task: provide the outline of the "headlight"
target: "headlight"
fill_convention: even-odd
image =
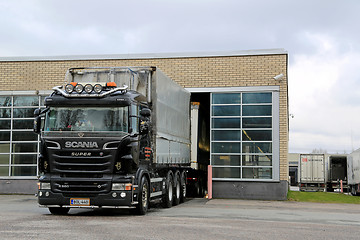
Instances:
[[[72,93],[74,89],[74,86],[71,84],[67,84],[65,87],[65,91],[68,93]]]
[[[100,84],[96,84],[94,87],[94,89],[95,93],[99,94],[102,90],[102,86]]]
[[[80,94],[83,90],[84,89],[83,85],[79,84],[77,84],[75,88],[75,91]]]
[[[130,183],[113,183],[112,186],[112,190],[115,191],[122,191],[127,190],[127,191],[131,190],[132,184]]]
[[[50,183],[40,183],[40,190],[50,190],[51,188],[51,187]]]
[[[86,84],[84,88],[85,92],[90,94],[93,90],[93,86],[90,84]]]

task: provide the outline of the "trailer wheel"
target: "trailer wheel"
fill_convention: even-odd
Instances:
[[[167,208],[171,208],[173,203],[173,185],[174,187],[173,180],[173,176],[171,171],[169,171],[167,175],[166,180],[165,193],[163,197],[162,202],[163,207]]]
[[[149,184],[147,179],[144,175],[141,180],[139,192],[138,197],[138,204],[136,208],[136,213],[140,215],[145,215],[149,207]]]
[[[180,203],[181,193],[181,184],[180,175],[179,171],[176,171],[174,178],[174,198],[173,205],[175,206],[179,204]]]
[[[353,196],[357,196],[358,195],[356,190],[356,186],[351,186],[351,195]]]
[[[180,201],[181,203],[185,202],[187,194],[186,183],[186,172],[184,171],[182,171],[180,179],[181,187],[181,192]]]
[[[58,207],[50,207],[48,208],[51,214],[52,213],[54,215],[65,215],[69,212],[70,208]]]

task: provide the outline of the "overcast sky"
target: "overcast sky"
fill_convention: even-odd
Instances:
[[[289,88],[290,112],[294,117],[290,119],[290,131],[289,152],[309,153],[314,149],[323,149],[329,152],[338,153],[350,152],[360,147],[360,0],[247,0],[134,0],[130,1],[112,0],[93,1],[89,0],[0,0],[0,57],[112,54],[153,53],[235,51],[242,50],[284,48],[289,54]]]

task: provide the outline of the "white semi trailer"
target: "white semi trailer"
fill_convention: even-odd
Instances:
[[[357,150],[348,155],[347,162],[347,172],[348,182],[348,186],[351,192],[351,194],[355,196],[360,194],[360,149]]]
[[[325,191],[326,187],[325,176],[325,154],[301,154],[300,157],[300,191]]]

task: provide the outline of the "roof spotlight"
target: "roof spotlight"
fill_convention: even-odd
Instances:
[[[65,87],[65,91],[68,93],[72,93],[74,90],[74,86],[71,84],[67,84]]]
[[[86,84],[84,87],[85,92],[90,94],[93,90],[93,86],[90,84]]]
[[[83,85],[79,84],[77,84],[75,88],[75,91],[80,94],[83,90],[84,89]]]
[[[95,93],[99,94],[102,90],[102,86],[100,84],[96,84],[94,87],[94,89]]]

